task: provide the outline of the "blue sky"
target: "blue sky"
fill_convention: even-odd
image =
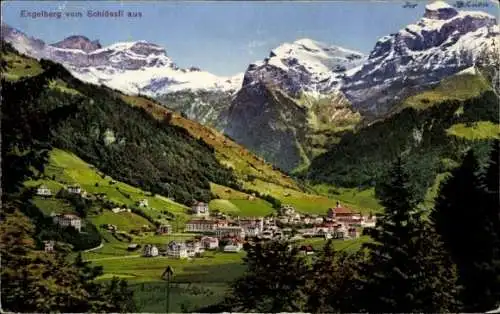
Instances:
[[[368,54],[378,38],[397,31],[404,26],[417,20],[423,15],[426,2],[413,2],[418,4],[415,9],[403,8],[404,2],[394,1],[380,2],[356,1],[279,2],[190,2],[184,1],[154,2],[150,1],[138,2],[125,1],[121,2],[101,1],[81,2],[71,1],[49,2],[16,1],[2,2],[2,21],[30,35],[52,43],[71,35],[84,35],[92,40],[97,39],[105,46],[114,42],[144,40],[156,43],[166,48],[168,54],[180,67],[197,66],[218,75],[231,75],[244,71],[249,63],[267,57],[270,50],[281,43],[306,37],[360,51]],[[37,11],[58,11],[69,12],[80,11],[85,15],[81,18],[33,18],[20,17],[20,10]],[[120,10],[141,12],[142,18],[123,17],[119,18],[87,18],[87,11]],[[489,7],[480,9],[498,16],[498,7],[490,3]]]

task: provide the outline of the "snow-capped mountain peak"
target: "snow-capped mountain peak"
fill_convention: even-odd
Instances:
[[[381,38],[377,41],[366,62],[356,71],[347,73],[345,83],[342,89],[354,106],[363,112],[378,115],[383,114],[389,110],[392,103],[418,90],[435,84],[445,77],[452,75],[475,64],[476,60],[487,51],[498,45],[499,28],[495,17],[483,12],[473,11],[459,11],[442,1],[437,1],[427,5],[422,18],[414,24],[410,24],[396,33]]]
[[[276,85],[291,95],[295,95],[299,92],[317,92],[322,93],[338,89],[343,72],[360,64],[365,59],[362,53],[335,46],[331,46],[308,38],[303,38],[290,43],[284,43],[271,50],[269,57],[263,60],[252,63],[248,68],[245,74],[244,85],[262,83]]]
[[[164,48],[156,44],[142,40],[127,42],[119,42],[103,47],[97,40],[93,41],[84,36],[79,35],[71,36],[59,42],[49,45],[38,39],[33,38],[2,23],[2,37],[19,51],[36,58],[46,58],[61,63],[78,78],[84,81],[97,84],[103,84],[130,94],[140,93],[152,96],[183,90],[210,90],[234,92],[240,88],[243,80],[243,73],[230,77],[220,77],[194,67],[187,69],[181,69],[171,59]]]
[[[92,41],[88,38],[84,36],[78,35],[68,37],[63,40],[53,44],[51,46],[64,49],[72,49],[81,50],[85,52],[89,52],[94,51],[102,47],[98,40]]]

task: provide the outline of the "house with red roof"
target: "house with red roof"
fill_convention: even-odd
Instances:
[[[329,208],[327,214],[328,218],[332,219],[338,222],[341,222],[347,224],[361,224],[362,218],[362,217],[361,213],[355,212],[354,212],[348,208],[341,205],[340,202],[337,202],[337,206],[334,208]]]

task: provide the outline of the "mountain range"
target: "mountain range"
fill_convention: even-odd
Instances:
[[[266,58],[249,65],[244,73],[229,77],[219,77],[194,67],[182,69],[175,65],[165,49],[153,43],[141,41],[114,44],[104,47],[84,36],[71,36],[57,43],[49,44],[2,24],[2,37],[19,51],[36,58],[46,58],[61,63],[76,77],[87,82],[105,85],[129,94],[143,94],[156,98],[169,108],[182,112],[188,117],[222,131],[239,143],[286,171],[290,171],[308,163],[318,155],[328,150],[338,139],[344,131],[358,127],[363,122],[383,118],[407,97],[437,85],[440,81],[474,65],[492,54],[497,55],[499,30],[495,17],[480,11],[459,11],[441,0],[427,5],[421,19],[392,34],[380,38],[368,56],[356,51],[303,38],[291,43],[285,43],[272,50]]]

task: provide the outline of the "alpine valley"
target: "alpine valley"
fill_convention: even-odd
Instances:
[[[366,243],[386,249],[377,243],[383,235],[397,258],[388,258],[404,265],[406,252],[392,242],[395,236],[367,231],[391,228],[391,211],[402,211],[408,218],[393,229],[406,237],[405,244],[424,237],[430,241],[414,244],[419,259],[409,259],[415,273],[433,273],[438,260],[439,276],[423,282],[421,294],[400,297],[404,301],[416,298],[429,299],[431,289],[447,291],[440,281],[455,270],[441,263],[435,252],[440,250],[432,230],[413,228],[413,217],[440,204],[448,209],[465,209],[466,224],[469,207],[484,194],[489,207],[495,177],[488,162],[495,153],[491,143],[500,140],[500,42],[500,30],[496,18],[484,12],[459,10],[440,0],[426,5],[420,19],[375,41],[369,54],[304,37],[282,43],[233,76],[221,77],[194,66],[183,68],[177,66],[166,48],[148,41],[118,42],[106,46],[79,33],[50,44],[1,22],[2,150],[2,202],[8,206],[2,217],[2,263],[7,256],[8,271],[2,271],[2,278],[15,278],[2,287],[2,294],[10,288],[7,309],[19,312],[132,312],[194,312],[230,312],[223,308],[204,308],[225,301],[230,291],[242,289],[242,304],[263,291],[280,292],[272,309],[256,308],[254,312],[301,312],[305,301],[285,311],[280,302],[295,305],[289,288],[301,282],[309,293],[314,286],[335,290],[313,292],[307,302],[316,302],[317,297],[342,302],[345,295],[328,293],[346,289],[348,297],[361,295],[349,277],[358,267]],[[441,190],[448,177],[458,178],[454,185],[471,182],[448,208]],[[480,235],[461,247],[481,249],[489,243]],[[399,284],[412,279],[389,264],[387,268]],[[253,241],[277,245],[275,250],[246,250]],[[309,258],[325,241],[334,237],[335,248]],[[302,267],[297,257],[279,261],[279,255],[300,252],[308,262]],[[301,249],[281,245],[281,240],[297,241]],[[273,271],[292,266],[305,273]],[[309,312],[336,312],[325,306]],[[387,173],[398,160],[401,169]],[[390,197],[379,192],[392,187]],[[67,310],[58,305],[69,299]],[[488,224],[479,218],[471,224]],[[44,300],[24,304],[24,299]],[[134,293],[128,293],[127,281]],[[75,264],[67,262],[77,256]]]

